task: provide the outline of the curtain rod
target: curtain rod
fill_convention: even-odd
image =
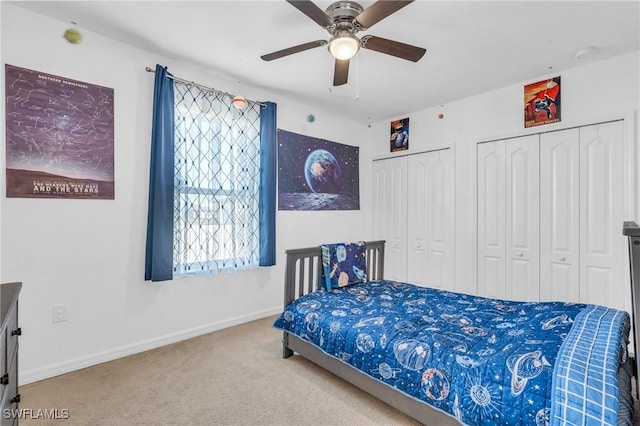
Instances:
[[[193,85],[203,89],[225,95],[233,99],[235,95],[210,87],[199,84],[192,81],[185,80],[181,78],[173,76],[174,75],[167,74],[167,77],[180,82]],[[262,103],[262,102],[250,100],[245,98],[248,103],[252,103],[260,105],[262,108],[266,108],[266,104]],[[147,66],[145,69],[148,72],[155,73],[155,69]]]

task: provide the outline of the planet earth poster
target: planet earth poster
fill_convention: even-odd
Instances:
[[[278,183],[279,193],[278,206],[279,210],[359,210],[359,147],[352,146],[299,134],[278,129]]]

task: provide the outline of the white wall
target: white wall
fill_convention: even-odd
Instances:
[[[637,111],[639,107],[639,53],[635,52],[607,60],[549,75],[466,99],[456,101],[439,107],[413,112],[376,123],[371,129],[376,136],[372,141],[374,159],[389,155],[389,121],[409,116],[410,120],[410,153],[452,146],[455,152],[456,265],[468,265],[464,268],[456,267],[456,290],[476,294],[476,156],[475,147],[477,142],[504,137],[552,130],[598,122],[605,120],[625,118],[629,122],[637,123]],[[523,120],[523,85],[557,75],[561,75],[562,105],[562,122],[524,130]],[[625,220],[636,219],[640,200],[636,196],[635,203],[629,206]],[[638,165],[639,145],[637,133],[627,135],[636,152],[631,154]],[[636,174],[628,179],[634,182],[632,191],[637,192],[640,185]],[[437,118],[440,113],[444,114],[444,119]]]
[[[115,95],[115,200],[85,200],[5,198],[5,188],[2,184],[0,281],[23,281],[20,303],[20,323],[23,330],[20,345],[20,379],[23,384],[199,334],[276,313],[283,304],[284,249],[312,245],[328,241],[362,239],[369,235],[366,213],[370,208],[370,180],[371,170],[364,126],[272,93],[242,85],[232,79],[138,49],[84,30],[82,44],[71,45],[61,37],[68,24],[2,2],[2,62],[65,77],[113,88]],[[148,66],[154,68],[156,63],[165,64],[174,75],[252,99],[275,101],[278,105],[278,128],[360,147],[361,210],[345,212],[277,212],[277,266],[212,277],[191,277],[160,283],[143,281],[153,85],[154,75],[143,70]],[[52,305],[65,304],[68,308],[68,321],[52,324]],[[4,159],[5,135],[3,129],[0,144]],[[314,124],[305,121],[309,112],[316,116]],[[4,71],[0,95],[4,99]],[[4,122],[4,105],[2,101],[0,116]]]

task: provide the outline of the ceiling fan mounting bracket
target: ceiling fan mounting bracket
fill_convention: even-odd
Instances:
[[[341,31],[347,31],[353,34],[363,29],[356,21],[356,17],[362,13],[365,9],[359,4],[352,1],[339,1],[330,5],[324,12],[333,20],[334,25],[326,29],[333,35],[335,35]]]
[[[339,1],[330,5],[324,12],[331,17],[335,22],[338,18],[340,20],[344,19],[353,20],[360,14],[364,11],[363,7],[357,3],[352,1]]]

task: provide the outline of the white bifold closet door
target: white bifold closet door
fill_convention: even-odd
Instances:
[[[454,290],[454,263],[453,156],[450,149],[439,150],[373,161],[373,233],[374,239],[386,240],[384,275],[386,279],[412,283],[424,286]]]
[[[505,168],[505,141],[494,141],[477,145],[477,162],[478,230],[478,278],[477,289],[479,295],[488,297],[505,298],[506,294],[505,241],[505,208],[506,200],[505,193],[506,189]]]
[[[402,157],[373,161],[373,236],[375,240],[385,240],[385,256],[384,275],[385,279],[394,280],[405,282],[407,277],[406,273],[407,267],[407,157]]]
[[[478,295],[526,301],[559,301],[593,303],[621,309],[629,309],[628,260],[626,249],[626,240],[621,231],[624,218],[624,125],[622,120],[510,139],[482,143],[477,145],[478,202]]]
[[[580,296],[580,154],[580,141],[579,128],[542,134],[540,140],[540,161],[541,165],[540,182],[540,301],[559,301],[580,302]]]
[[[623,121],[618,121],[579,128],[580,142],[580,302],[595,303],[620,309],[628,309],[625,302],[629,297],[629,272],[627,246],[627,239],[621,235],[624,218],[624,146]]]
[[[541,135],[541,286],[541,299],[593,303],[624,309],[628,291],[626,242],[621,232],[624,215],[623,123],[619,121],[548,133]]]
[[[529,301],[539,301],[539,147],[537,134],[508,140],[505,144],[506,175],[506,280],[513,285],[507,286],[506,299]]]
[[[537,134],[523,137],[478,144],[478,293],[483,296],[524,301],[539,300],[539,147]]]
[[[453,191],[452,154],[450,149],[436,151],[408,156],[408,250],[407,281],[422,286],[447,290],[454,290],[453,221],[452,197]]]

